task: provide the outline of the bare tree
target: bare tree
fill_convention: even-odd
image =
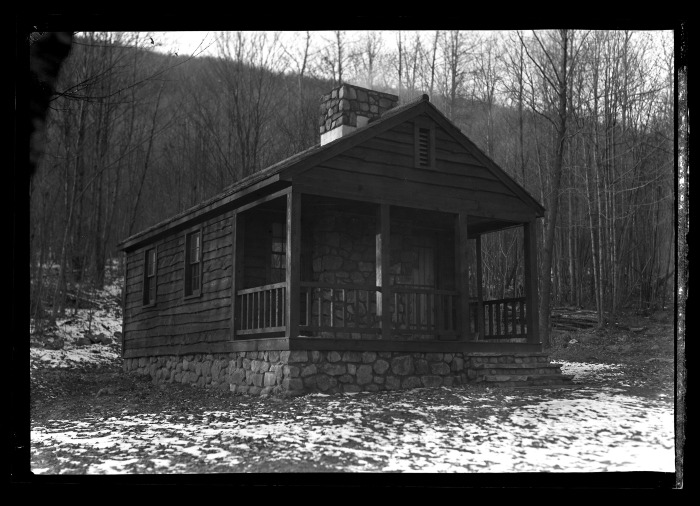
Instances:
[[[367,31],[357,44],[356,49],[351,55],[351,62],[353,66],[356,78],[360,82],[364,83],[367,88],[372,89],[375,83],[376,77],[381,70],[381,60],[383,48],[383,35],[381,31]]]
[[[346,32],[341,30],[335,30],[332,37],[333,38],[325,40],[326,44],[322,50],[320,64],[321,74],[329,77],[333,82],[335,86],[339,85],[345,82],[345,67],[353,53],[346,38]]]
[[[542,269],[540,293],[540,327],[542,342],[549,346],[549,326],[552,264],[556,225],[557,221],[566,137],[567,133],[569,79],[575,57],[571,53],[574,34],[568,30],[564,29],[543,36],[533,31],[533,45],[530,49],[521,35],[521,42],[526,52],[538,71],[543,87],[541,98],[544,107],[533,109],[552,124],[555,134],[554,157],[551,173],[551,184],[548,201],[546,206],[544,244],[542,251]]]

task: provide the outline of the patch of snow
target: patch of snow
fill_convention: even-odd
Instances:
[[[71,368],[89,366],[112,365],[120,360],[121,355],[105,346],[97,345],[91,345],[86,347],[74,348],[70,348],[62,350],[54,350],[39,348],[30,348],[30,368],[35,369],[40,368],[44,369],[49,368]]]
[[[124,460],[108,459],[98,464],[93,464],[88,467],[87,474],[125,474],[130,472],[124,467],[139,461],[137,458]]]
[[[79,422],[53,421],[46,427],[35,427],[31,433],[33,455],[40,450],[69,452],[74,455],[83,448],[97,449],[104,455],[102,465],[89,467],[88,472],[127,472],[124,467],[137,460],[115,460],[115,456],[133,453],[149,454],[152,462],[160,458],[164,468],[173,454],[187,454],[229,466],[238,465],[239,457],[233,451],[254,452],[258,445],[276,445],[275,455],[280,459],[305,458],[316,461],[330,455],[343,461],[341,471],[368,471],[431,472],[652,471],[673,472],[674,466],[672,404],[667,401],[650,401],[612,391],[590,388],[569,392],[567,398],[552,399],[543,394],[508,396],[499,404],[481,405],[480,396],[463,395],[463,405],[446,405],[443,410],[415,409],[424,415],[410,419],[393,419],[392,423],[355,416],[362,412],[381,412],[373,397],[348,398],[344,410],[322,400],[303,418],[281,415],[248,417],[243,410],[232,412],[209,412],[185,417],[174,414],[147,414]],[[386,401],[379,406],[392,412],[406,408],[407,403]],[[491,411],[473,418],[474,408]]]
[[[105,286],[104,290],[96,292],[94,296],[104,307],[93,309],[79,309],[75,311],[69,311],[69,315],[56,320],[55,336],[64,341],[63,349],[55,350],[38,347],[30,346],[30,369],[43,368],[73,368],[78,367],[111,365],[119,363],[120,359],[119,347],[120,339],[114,335],[122,330],[122,320],[119,306],[114,294],[121,292],[124,277],[117,279],[111,284]],[[86,346],[79,346],[77,341],[89,334],[96,336],[101,335],[111,341],[114,345],[96,344],[90,344]],[[30,319],[29,326],[31,336],[35,328],[35,322]]]
[[[573,375],[575,380],[597,380],[605,378],[615,377],[623,375],[622,366],[618,364],[588,363],[582,362],[557,362],[562,365],[561,370],[563,374]]]

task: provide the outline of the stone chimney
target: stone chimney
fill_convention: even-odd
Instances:
[[[398,101],[398,96],[367,89],[345,83],[321,98],[320,113],[320,142],[322,146],[355,130],[380,117],[383,113],[397,105]]]

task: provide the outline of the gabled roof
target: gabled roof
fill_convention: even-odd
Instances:
[[[535,210],[537,216],[544,216],[544,207],[470,140],[445,116],[430,102],[427,95],[422,95],[420,98],[389,110],[378,119],[339,138],[324,145],[316,145],[246,177],[228,187],[218,194],[186,210],[126,238],[117,245],[121,250],[130,249],[156,235],[160,235],[173,226],[201,218],[212,210],[228,204],[232,204],[253,189],[262,188],[270,184],[291,179],[295,176],[336,155],[382,132],[390,129],[421,114],[426,114],[486,167],[506,186],[518,197]]]

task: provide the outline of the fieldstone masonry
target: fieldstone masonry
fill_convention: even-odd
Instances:
[[[344,84],[322,97],[320,108],[320,131],[321,135],[342,126],[355,127],[363,126],[362,123],[358,124],[358,116],[366,118],[366,121],[371,121],[380,117],[383,113],[397,105],[399,98],[395,95],[375,91],[348,84]]]
[[[389,390],[458,385],[473,381],[518,386],[522,384],[559,384],[570,382],[570,378],[560,373],[558,364],[550,364],[546,354],[499,354],[429,353],[354,351],[257,351],[125,359],[124,371],[150,375],[155,383],[181,382],[243,394],[256,395],[298,395],[311,392],[335,393]]]

